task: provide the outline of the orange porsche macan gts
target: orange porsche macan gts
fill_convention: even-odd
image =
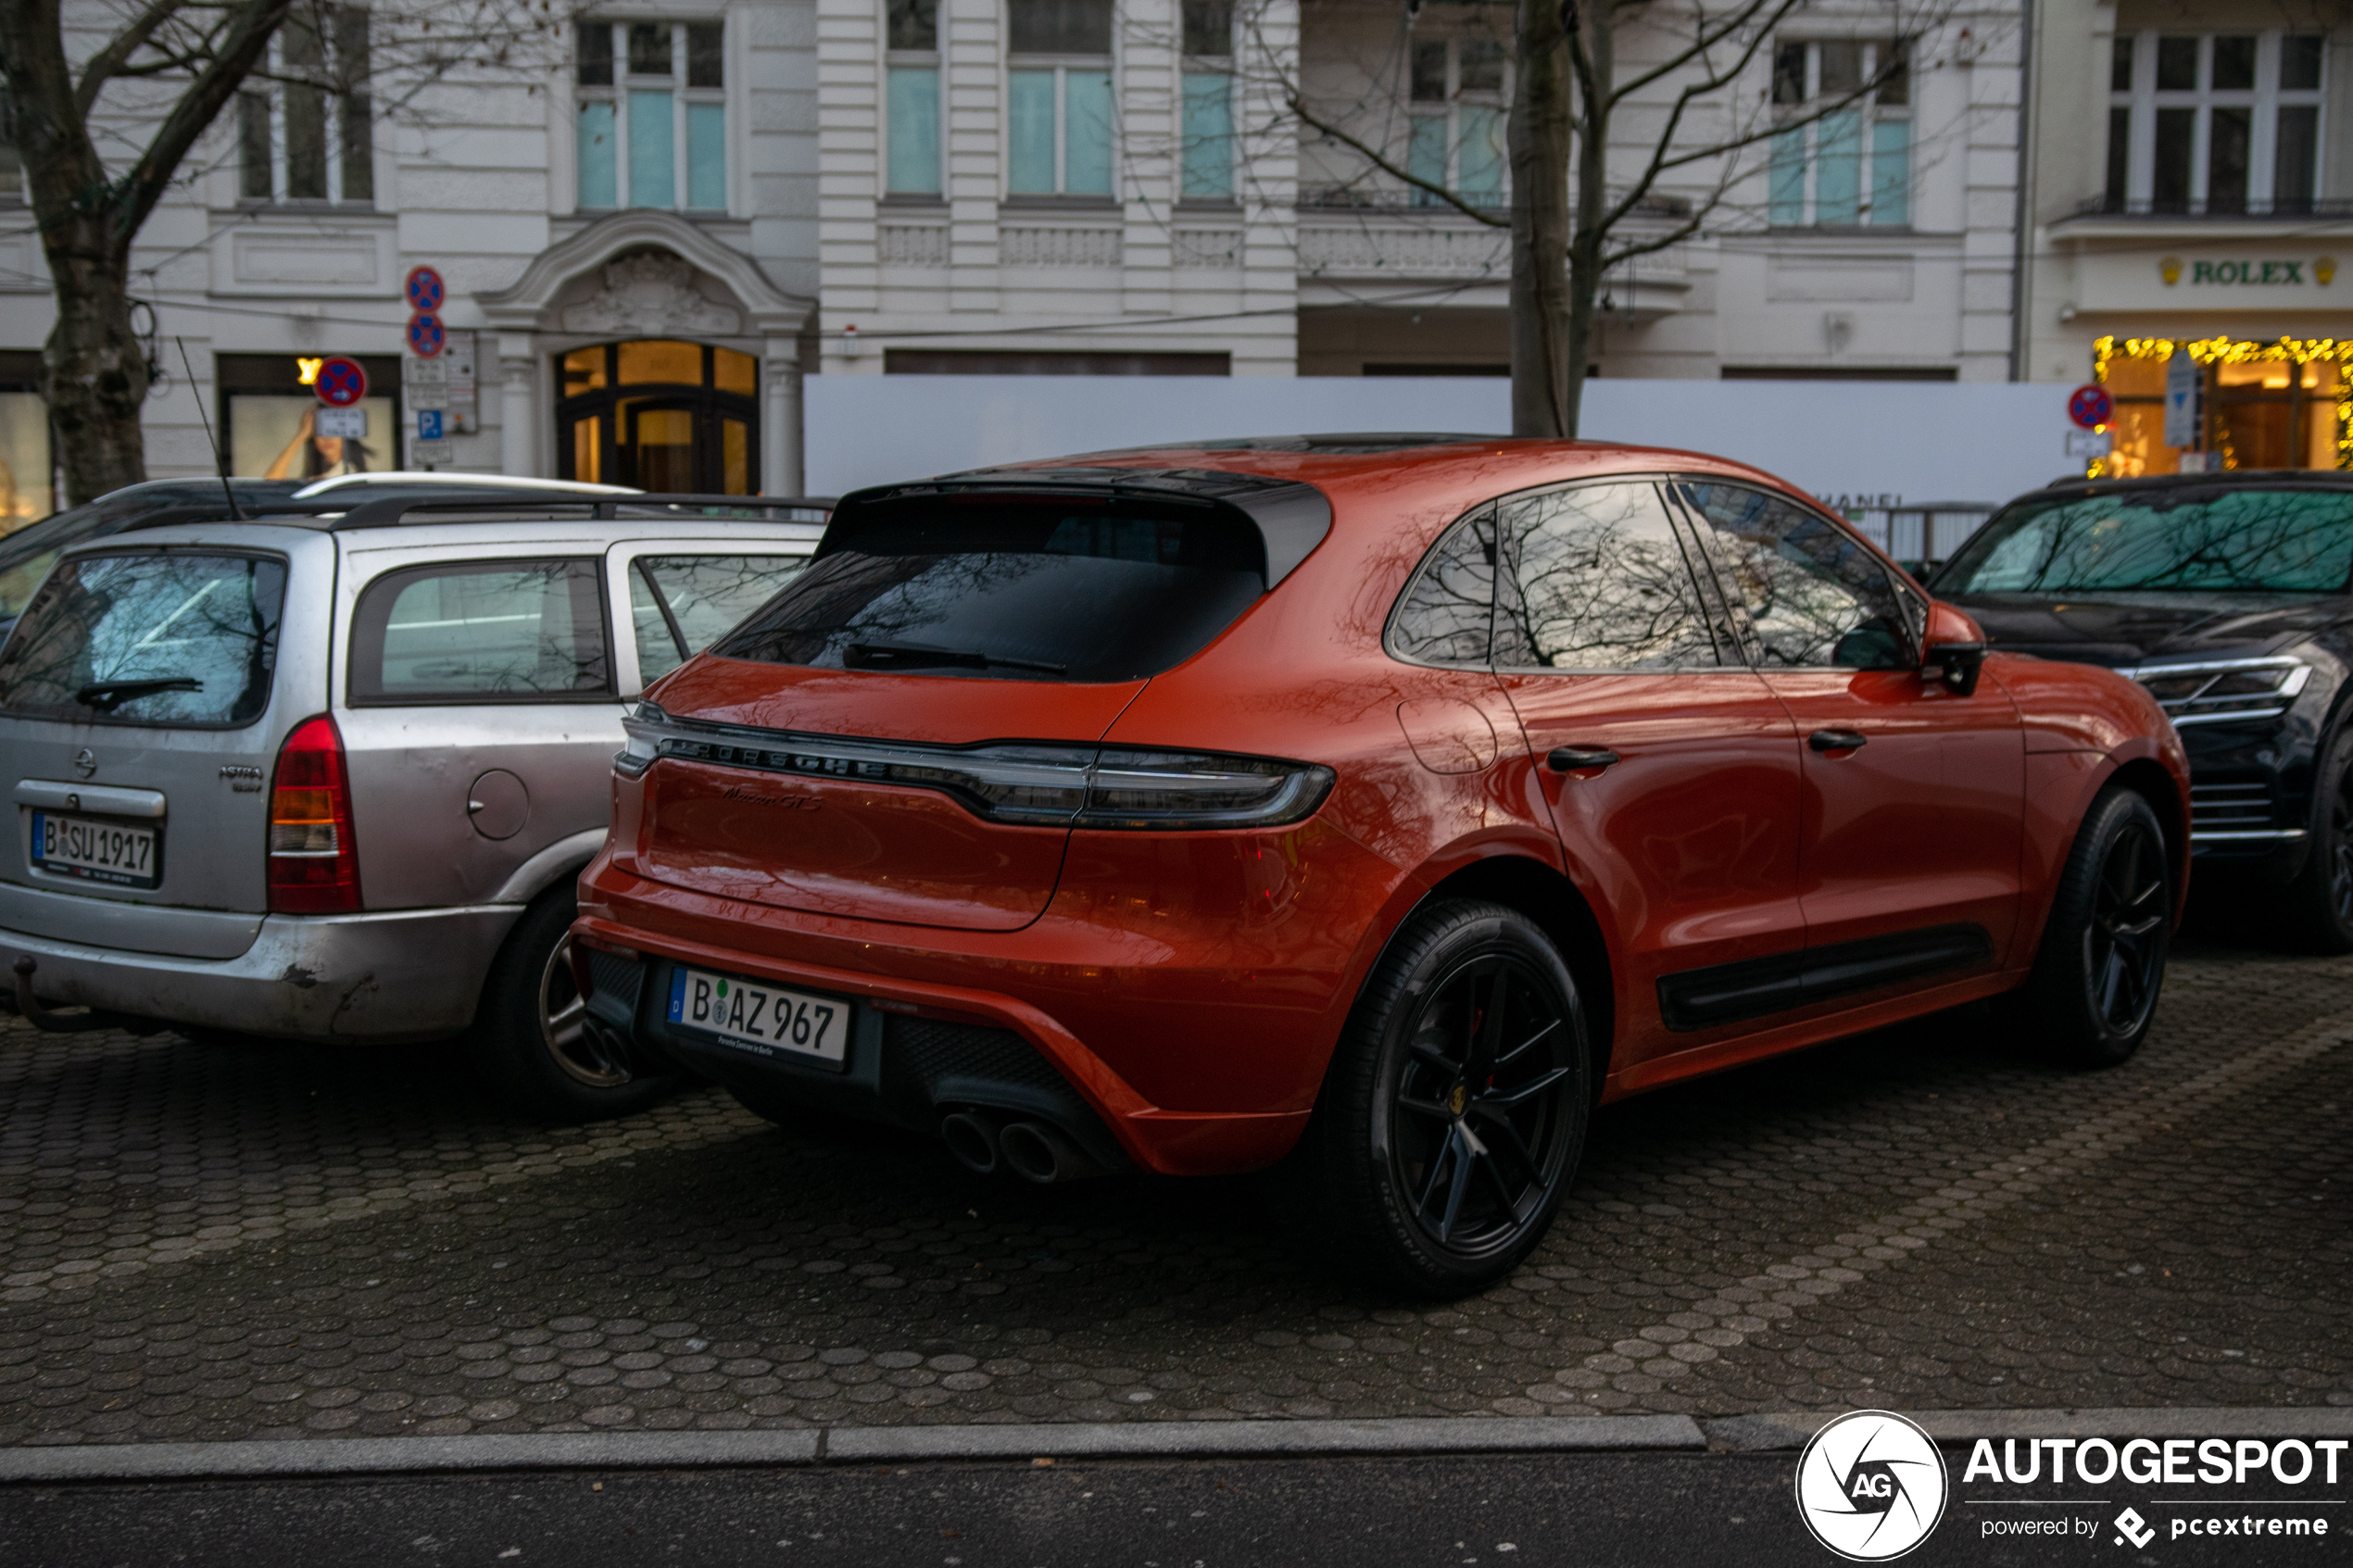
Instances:
[[[1995,996],[2057,1054],[2088,1066],[2123,1060],[2148,1030],[2186,877],[2188,776],[2182,746],[2148,692],[2106,670],[1985,653],[1979,631],[1803,495],[1755,469],[1688,453],[1587,444],[1403,434],[1264,439],[1110,453],[870,489],[843,499],[808,570],[724,639],[652,688],[615,763],[613,832],[581,883],[574,963],[606,1047],[648,1073],[688,1064],[773,1120],[858,1118],[939,1133],[964,1164],[1050,1181],[1125,1170],[1181,1175],[1284,1167],[1280,1191],[1344,1264],[1409,1290],[1455,1295],[1507,1273],[1541,1237],[1574,1173],[1596,1103],[1760,1057]]]

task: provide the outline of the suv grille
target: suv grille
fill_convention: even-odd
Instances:
[[[2268,834],[2273,824],[2274,809],[2270,784],[2260,781],[2194,785],[2192,789],[2192,825],[2194,837],[2209,837],[2225,834],[2259,831]]]

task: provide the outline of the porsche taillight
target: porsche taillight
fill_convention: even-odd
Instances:
[[[298,723],[281,747],[271,790],[268,856],[270,909],[282,913],[329,913],[356,911],[361,907],[348,773],[339,733],[330,716],[319,715]]]

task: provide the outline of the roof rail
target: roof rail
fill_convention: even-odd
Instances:
[[[512,489],[467,489],[452,487],[437,493],[389,496],[360,502],[330,525],[334,532],[436,521],[431,514],[443,511],[548,513],[564,520],[694,522],[748,519],[823,523],[836,505],[833,497],[775,497],[684,493],[658,493],[607,495],[551,493],[519,496]]]

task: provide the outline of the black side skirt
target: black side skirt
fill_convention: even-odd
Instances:
[[[1990,961],[1994,954],[1988,933],[1974,923],[1958,923],[1810,948],[1663,976],[1656,984],[1662,1017],[1670,1031],[1691,1032],[1757,1017]]]

